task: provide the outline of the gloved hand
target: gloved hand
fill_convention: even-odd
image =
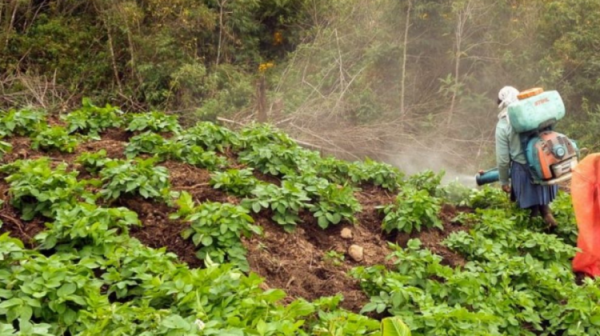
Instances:
[[[503,185],[502,188],[503,191],[509,194],[510,194],[511,190],[511,189],[510,185]]]

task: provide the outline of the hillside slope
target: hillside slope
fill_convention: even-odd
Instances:
[[[542,223],[513,208],[503,193],[491,188],[472,191],[454,185],[440,187],[441,176],[428,172],[406,178],[392,166],[370,161],[350,163],[326,157],[299,147],[291,138],[266,125],[252,125],[235,132],[208,122],[183,130],[173,117],[161,113],[123,114],[112,106],[98,107],[86,101],[81,109],[58,118],[30,109],[4,111],[0,116],[2,159],[0,194],[2,198],[0,237],[0,271],[6,276],[0,282],[0,326],[25,332],[33,324],[51,334],[126,334],[151,330],[153,335],[213,334],[250,335],[377,335],[379,318],[389,315],[401,316],[416,335],[462,334],[485,335],[594,335],[599,333],[595,282],[588,280],[578,286],[568,264],[574,253],[575,226],[567,194],[554,203],[561,226],[553,233],[545,232]],[[64,274],[47,289],[41,287],[57,274]],[[25,275],[39,279],[31,289]],[[150,322],[141,317],[147,313],[157,317]],[[25,248],[8,236],[23,240]]]

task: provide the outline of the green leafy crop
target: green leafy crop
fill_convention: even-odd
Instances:
[[[313,201],[308,207],[313,214],[321,228],[325,229],[332,225],[337,225],[342,221],[346,221],[351,223],[355,223],[354,213],[359,212],[361,208],[360,204],[353,194],[354,190],[350,187],[331,183],[326,179],[309,174],[286,176],[286,181],[291,181],[299,185],[302,185],[308,196]]]
[[[107,156],[107,151],[103,149],[97,152],[85,152],[78,156],[75,162],[81,164],[88,172],[93,173],[97,173],[104,167],[107,162],[111,160]]]
[[[406,179],[405,183],[410,186],[418,190],[425,190],[432,196],[436,196],[438,193],[438,188],[440,188],[441,181],[444,175],[443,171],[442,173],[436,174],[431,170],[427,170],[420,173],[411,176]]]
[[[308,203],[309,199],[301,184],[296,184],[290,181],[283,181],[281,187],[271,184],[258,184],[252,192],[253,198],[243,200],[242,204],[247,208],[252,210],[257,213],[264,209],[270,209],[273,213],[272,218],[274,221],[283,226],[286,231],[293,231],[299,219],[298,215],[300,210],[308,207]]]
[[[164,138],[160,135],[153,132],[148,131],[135,136],[130,139],[125,149],[125,154],[127,158],[132,159],[142,153],[155,154],[161,157],[168,156],[170,153],[171,147],[169,149],[170,141]]]
[[[2,141],[0,141],[0,160],[3,158],[4,154],[9,153],[12,151],[12,145],[9,143]]]
[[[104,168],[99,172],[103,183],[102,190],[100,190],[100,196],[110,200],[116,200],[122,195],[140,195],[145,198],[160,198],[164,199],[168,198],[170,190],[169,176],[166,168],[154,165],[156,160],[151,158],[146,160],[138,159],[133,161],[113,160],[106,163]]]
[[[20,160],[4,166],[0,170],[2,172],[10,175],[5,180],[10,184],[11,204],[21,211],[23,220],[29,220],[38,214],[48,217],[53,217],[57,210],[63,208],[68,208],[74,204],[81,198],[92,201],[94,196],[85,190],[85,186],[91,181],[77,181],[77,172],[68,172],[66,163],[61,163],[53,169],[50,161],[47,157],[35,160]]]
[[[129,123],[126,129],[132,132],[141,131],[139,132],[148,131],[164,133],[167,132],[178,133],[181,129],[176,116],[167,114],[160,112],[151,112],[149,113],[145,113],[133,114]]]
[[[123,123],[123,112],[119,109],[108,104],[104,107],[99,107],[93,104],[89,98],[83,98],[82,105],[80,109],[73,111],[61,118],[68,123],[68,132],[73,133],[78,132],[90,135],[94,138],[99,138],[99,133],[111,127],[120,127]]]
[[[214,188],[223,190],[238,196],[248,196],[252,191],[260,182],[260,180],[256,179],[252,173],[252,169],[228,169],[228,170],[212,174],[211,177],[210,183]]]
[[[45,129],[41,131],[33,138],[32,145],[32,149],[42,149],[47,150],[54,149],[58,150],[62,152],[72,153],[75,149],[79,143],[78,139],[75,137],[70,135],[64,127],[60,126],[53,126]]]
[[[57,212],[54,222],[47,224],[48,229],[34,237],[40,244],[40,249],[51,249],[60,244],[64,244],[70,247],[82,248],[86,246],[105,246],[109,247],[117,233],[127,234],[129,226],[141,224],[136,213],[125,208],[102,208],[92,204],[80,203],[71,208],[61,209]]]
[[[374,161],[367,158],[364,162],[356,162],[350,166],[349,176],[354,183],[371,183],[377,186],[380,186],[391,191],[396,191],[401,183],[404,176],[398,169],[387,164]]]
[[[249,271],[249,266],[245,257],[246,251],[241,242],[241,235],[248,237],[252,234],[262,234],[260,227],[253,225],[254,220],[248,214],[248,210],[242,207],[231,204],[206,202],[194,207],[191,196],[184,192],[177,203],[180,209],[172,218],[183,218],[184,221],[188,222],[192,225],[181,233],[185,239],[191,238],[195,245],[200,247],[197,254],[198,258],[204,260],[209,256],[211,260],[221,263],[228,261],[236,265],[244,271]]]
[[[29,136],[35,134],[41,129],[46,127],[46,112],[29,108],[18,110],[10,110],[3,113],[0,117],[0,138],[13,135]]]
[[[178,142],[183,142],[186,146],[190,146],[194,145],[199,146],[205,150],[210,151],[216,151],[223,152],[232,147],[239,145],[239,140],[237,134],[225,128],[210,122],[200,122],[193,127],[185,130],[178,138]]]
[[[300,173],[308,170],[312,170],[316,163],[320,158],[319,153],[303,149],[297,146],[291,147],[275,144],[268,144],[264,145],[254,145],[249,149],[239,153],[239,162],[247,164],[265,174],[278,175],[291,175]]]
[[[411,188],[405,188],[398,194],[395,204],[389,205],[382,208],[385,215],[382,225],[383,229],[388,233],[394,230],[410,233],[414,230],[421,231],[422,227],[432,228],[433,227],[441,229],[443,228],[441,221],[438,216],[440,209],[440,199],[430,196],[427,190],[418,190]]]

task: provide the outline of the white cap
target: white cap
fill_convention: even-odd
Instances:
[[[498,96],[499,105],[498,106],[499,108],[503,108],[517,101],[518,99],[517,97],[519,93],[519,91],[515,88],[511,86],[505,86],[499,91]]]

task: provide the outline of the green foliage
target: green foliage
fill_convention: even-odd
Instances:
[[[26,109],[16,110],[12,109],[6,112],[3,112],[0,118],[0,138],[7,136],[17,135],[24,136],[30,136],[35,134],[42,129],[46,127],[46,112],[29,108],[24,108]]]
[[[334,184],[323,178],[316,177],[315,175],[306,174],[298,176],[286,176],[286,180],[290,181],[303,186],[309,198],[314,201],[308,207],[313,214],[321,228],[325,229],[332,225],[337,225],[342,221],[355,222],[354,213],[359,212],[361,208],[360,204],[353,194],[354,191],[352,187]]]
[[[10,153],[12,150],[12,145],[9,143],[2,141],[0,141],[0,160],[3,158],[4,154]]]
[[[495,188],[487,185],[482,188],[478,190],[473,191],[469,198],[469,205],[474,208],[507,208],[511,206],[510,197],[499,188]]]
[[[290,181],[282,181],[281,187],[271,184],[258,184],[252,192],[253,198],[243,200],[242,205],[256,213],[260,212],[263,209],[269,209],[272,213],[272,219],[279,224],[283,226],[286,231],[290,232],[294,230],[299,218],[298,214],[301,209],[307,208],[309,199],[301,184],[297,184]]]
[[[178,142],[171,145],[171,153],[173,153],[173,149],[181,150],[180,152],[176,152],[172,155],[189,164],[198,167],[213,170],[221,169],[228,166],[227,158],[218,155],[212,151],[206,151],[199,146],[194,145],[190,147],[185,146],[185,144]]]
[[[62,244],[80,249],[85,247],[108,246],[112,243],[117,233],[127,234],[129,226],[141,224],[136,213],[124,208],[101,208],[91,204],[80,203],[70,208],[58,209],[54,223],[47,224],[48,229],[34,237],[40,244],[40,249],[51,249],[58,245]]]
[[[381,327],[382,336],[411,336],[410,329],[404,324],[402,320],[396,317],[387,317],[383,319],[382,318]]]
[[[107,104],[104,108],[94,105],[89,98],[83,98],[81,108],[71,112],[68,114],[61,117],[68,123],[68,132],[71,133],[78,132],[86,134],[98,139],[99,137],[99,133],[111,127],[120,127],[123,123],[123,112],[117,108]]]
[[[572,245],[576,245],[578,233],[577,224],[571,201],[571,196],[569,193],[559,192],[558,196],[551,204],[552,211],[558,225],[556,229],[556,234],[568,243]]]
[[[152,154],[156,154],[162,157],[166,156],[166,154],[170,154],[170,150],[169,146],[171,142],[160,135],[150,131],[148,131],[135,136],[130,139],[125,149],[125,154],[128,159],[132,159],[142,153]]]
[[[307,150],[297,146],[291,147],[275,144],[266,144],[262,145],[254,145],[248,150],[243,151],[239,153],[239,162],[247,164],[263,173],[276,176],[281,175],[294,175],[308,170],[312,170],[315,164],[320,158],[317,152]]]
[[[1,167],[0,172],[7,174],[6,181],[10,184],[11,204],[21,211],[23,220],[31,220],[37,213],[50,218],[61,208],[68,208],[74,204],[81,198],[92,201],[93,197],[90,193],[85,191],[85,187],[90,181],[77,181],[77,172],[67,172],[68,165],[62,162],[53,169],[49,158],[42,158],[35,160],[20,160]]]
[[[202,260],[210,259],[219,263],[231,262],[247,273],[249,266],[245,257],[246,251],[241,242],[241,235],[248,237],[252,234],[262,234],[260,227],[253,225],[254,220],[248,214],[248,210],[243,207],[225,203],[205,202],[195,207],[191,197],[188,193],[183,193],[178,201],[179,211],[171,218],[181,218],[192,225],[180,233],[184,239],[191,239],[198,248],[197,257]]]
[[[388,233],[394,230],[410,233],[414,230],[421,231],[422,227],[443,229],[442,223],[438,216],[440,209],[440,199],[430,196],[427,190],[418,190],[411,188],[405,188],[398,194],[395,204],[389,205],[381,208],[385,216],[382,223],[382,228]]]
[[[317,299],[314,303],[319,319],[310,331],[310,335],[326,336],[327,335],[360,335],[379,336],[380,323],[359,314],[354,314],[337,308],[342,299],[341,295],[337,295],[333,297],[324,297]]]
[[[100,196],[109,200],[113,201],[117,199],[122,195],[139,195],[146,199],[151,198],[167,199],[170,191],[169,175],[166,167],[154,166],[156,159],[137,159],[133,161],[113,160],[106,162],[105,167],[100,171],[100,175],[103,185],[99,193]]]
[[[210,183],[214,188],[223,190],[238,196],[249,196],[254,188],[261,182],[253,176],[251,169],[228,169],[228,170],[212,174],[211,177]]]
[[[54,149],[58,150],[62,152],[72,153],[75,149],[79,143],[78,139],[75,137],[70,135],[64,127],[60,126],[53,126],[45,129],[41,131],[33,138],[32,145],[32,149],[42,149],[47,150]]]
[[[343,264],[345,257],[343,253],[340,253],[334,250],[330,250],[323,255],[323,260],[326,262],[330,263],[335,266],[339,266]]]
[[[239,131],[239,142],[234,149],[241,150],[246,150],[250,149],[254,146],[277,145],[287,148],[292,148],[298,145],[286,134],[267,124],[249,124]]]
[[[355,183],[370,183],[377,186],[380,186],[391,191],[396,191],[401,183],[404,175],[396,168],[388,164],[383,163],[371,160],[367,158],[364,162],[356,162],[352,165],[349,173],[351,180]]]
[[[444,175],[444,171],[437,174],[430,170],[426,170],[419,173],[411,176],[406,179],[406,184],[411,187],[418,190],[425,190],[432,196],[436,196],[440,187],[441,181]]]
[[[151,112],[149,113],[145,113],[133,114],[129,123],[126,129],[129,131],[134,132],[138,131],[140,132],[147,131],[163,133],[170,132],[178,134],[181,129],[176,116],[167,114],[160,112]]]
[[[319,177],[323,177],[333,183],[344,184],[351,180],[350,175],[351,170],[353,166],[352,164],[346,161],[340,160],[333,157],[327,157],[318,161],[315,169]]]
[[[178,141],[182,142],[188,146],[197,145],[208,151],[218,151],[223,153],[232,147],[237,146],[239,142],[237,134],[225,128],[210,122],[202,122],[195,125],[195,126],[187,129],[178,137]]]
[[[99,172],[105,166],[107,162],[111,160],[107,156],[106,150],[102,149],[97,152],[85,152],[81,154],[76,158],[75,162],[82,165],[88,172],[95,174]]]

